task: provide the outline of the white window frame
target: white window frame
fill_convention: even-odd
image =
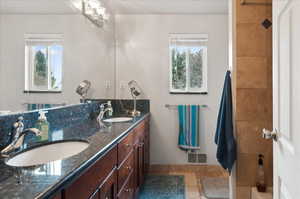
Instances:
[[[208,63],[208,34],[169,34],[169,92],[172,94],[207,94],[208,90],[208,81],[207,77],[208,77],[207,73]],[[189,63],[189,54],[187,49],[186,54],[186,78],[187,86],[185,90],[179,89],[174,89],[173,86],[172,60],[172,50],[171,45],[172,47],[172,41],[176,39],[197,39],[197,40],[206,42],[206,47],[204,51],[203,50],[204,56],[203,54],[202,77],[202,87],[200,88],[194,89],[189,87],[190,83],[190,79],[189,68],[190,70]]]
[[[63,86],[62,82],[61,88],[55,89],[54,89],[50,87],[51,83],[51,78],[49,75],[51,72],[51,56],[49,52],[50,46],[54,45],[55,44],[61,45],[63,48],[63,34],[25,34],[25,45],[24,43],[25,49],[25,88],[24,92],[62,92]],[[48,87],[42,88],[36,87],[34,84],[34,65],[32,62],[34,59],[32,51],[32,46],[36,46],[30,44],[36,43],[36,45],[41,45],[47,46],[48,76]],[[62,74],[62,79],[63,77],[63,51],[62,54],[62,64],[61,68]]]

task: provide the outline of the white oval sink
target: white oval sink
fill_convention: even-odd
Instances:
[[[105,119],[102,121],[106,122],[113,123],[122,122],[126,122],[131,121],[134,119],[131,117],[117,117],[113,118]]]
[[[89,146],[88,142],[82,141],[66,141],[62,142],[58,142],[40,146],[27,151],[21,153],[7,160],[6,163],[7,165],[17,167],[26,167],[38,165],[43,164],[45,164],[52,161],[64,159],[68,157],[70,157],[79,153],[84,150]]]

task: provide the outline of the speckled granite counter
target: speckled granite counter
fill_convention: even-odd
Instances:
[[[89,142],[89,147],[81,153],[63,160],[59,160],[31,168],[24,168],[18,169],[7,166],[2,159],[0,163],[0,170],[1,174],[0,181],[0,199],[17,199],[48,198],[75,180],[96,160],[100,157],[108,150],[117,144],[118,141],[140,122],[150,115],[146,113],[134,119],[133,121],[124,123],[113,123],[110,127],[106,128],[100,129],[96,121],[88,119],[78,122],[78,123],[68,127],[52,127],[49,133],[49,138],[51,141],[70,140],[85,140]],[[31,146],[41,144],[34,142],[29,142],[26,148],[30,148]],[[22,183],[17,183],[19,179]]]

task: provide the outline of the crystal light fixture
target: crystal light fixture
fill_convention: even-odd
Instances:
[[[98,0],[82,0],[82,14],[93,23],[97,26],[101,28],[108,19],[109,17],[107,13],[106,12],[106,8],[102,6],[101,2]]]

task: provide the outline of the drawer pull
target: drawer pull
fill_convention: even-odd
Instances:
[[[125,189],[125,192],[130,192],[132,190],[129,189]]]
[[[144,145],[144,143],[140,143],[139,146],[139,147],[143,147]]]
[[[128,147],[132,146],[129,144],[124,145],[127,147]]]
[[[127,166],[126,169],[131,170],[131,167],[129,166]]]

